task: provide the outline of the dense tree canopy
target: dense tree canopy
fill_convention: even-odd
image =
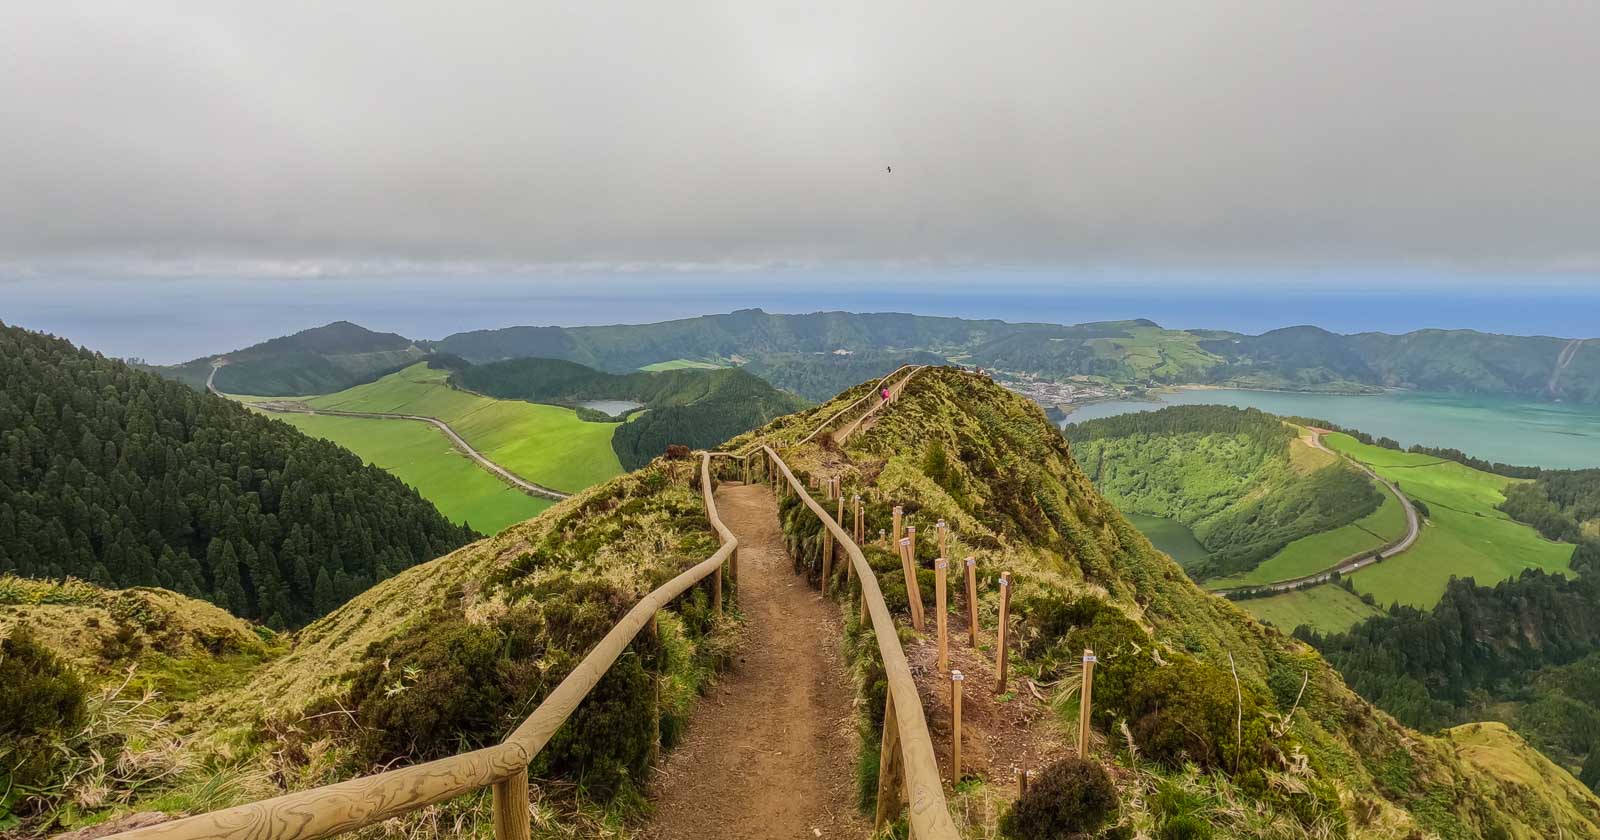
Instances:
[[[1085,471],[1112,500],[1133,511],[1175,519],[1190,527],[1211,556],[1185,569],[1198,580],[1250,570],[1295,540],[1342,526],[1375,511],[1384,498],[1365,476],[1342,464],[1330,464],[1304,474],[1292,466],[1289,448],[1297,433],[1277,417],[1256,410],[1196,404],[1120,415],[1065,426],[1064,431]]]
[[[1440,602],[1430,612],[1400,605],[1337,636],[1322,636],[1302,626],[1295,634],[1319,648],[1356,691],[1407,725],[1428,730],[1486,718],[1503,718],[1537,746],[1574,767],[1600,746],[1600,665],[1600,617],[1593,608],[1600,598],[1600,544],[1582,544],[1574,555],[1575,579],[1534,570],[1491,587],[1477,586],[1472,579],[1452,580]]]
[[[82,350],[59,339],[0,324],[0,571],[47,578],[78,576],[112,588],[152,584],[209,600],[240,616],[288,628],[322,615],[382,578],[459,546],[475,536],[469,528],[454,526],[410,487],[331,442],[315,439],[236,404]]]

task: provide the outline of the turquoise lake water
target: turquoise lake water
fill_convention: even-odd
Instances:
[[[1218,404],[1256,408],[1269,413],[1317,418],[1379,436],[1388,436],[1406,445],[1418,444],[1459,449],[1473,456],[1510,464],[1562,468],[1600,467],[1600,407],[1427,393],[1395,392],[1381,395],[1357,396],[1224,389],[1220,390],[1184,390],[1161,394],[1158,400],[1115,401],[1083,405],[1069,414],[1066,423],[1184,404]]]

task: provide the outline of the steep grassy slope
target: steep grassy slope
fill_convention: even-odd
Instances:
[[[1189,527],[1210,555],[1186,568],[1198,580],[1216,579],[1219,586],[1243,580],[1281,580],[1325,569],[1355,552],[1378,547],[1404,533],[1403,516],[1395,533],[1392,512],[1383,510],[1385,494],[1365,476],[1297,436],[1295,428],[1264,412],[1219,406],[1177,406],[1158,411],[1116,416],[1067,426],[1065,432],[1091,479],[1119,509],[1174,519]]]
[[[1159,553],[1100,495],[1039,408],[977,376],[937,369],[915,378],[901,399],[840,451],[818,445],[786,450],[785,459],[802,472],[843,477],[846,492],[868,497],[868,532],[886,527],[890,505],[902,504],[913,522],[925,527],[939,517],[952,524],[956,556],[974,555],[984,582],[980,614],[987,624],[995,620],[994,574],[1013,572],[1017,672],[1040,686],[1068,686],[1078,651],[1092,646],[1098,655],[1094,721],[1117,765],[1127,828],[1151,836],[1205,836],[1175,833],[1198,821],[1222,836],[1319,837],[1417,837],[1592,836],[1600,819],[1600,801],[1548,763],[1534,768],[1556,782],[1535,785],[1501,777],[1503,750],[1475,751],[1405,729],[1358,698],[1313,651],[1194,586],[1175,563]],[[791,505],[785,523],[801,569],[818,569],[815,528]],[[867,548],[888,599],[905,604],[897,561],[883,548]],[[968,789],[956,806],[980,810],[992,797],[1009,798],[1010,778]],[[788,420],[763,431],[769,440],[798,440],[807,424]],[[918,560],[925,570],[932,561],[931,540],[919,540]],[[1062,695],[1062,721],[1077,720],[1071,696]],[[1515,736],[1502,742],[1532,767]],[[863,708],[875,708],[870,677]]]
[[[215,364],[220,362],[213,385],[225,393],[276,396],[324,393],[350,387],[412,363],[427,354],[411,340],[397,334],[374,332],[344,320],[216,356],[204,357],[179,365],[151,368],[155,371],[200,389],[205,387]]]
[[[335,442],[412,486],[450,519],[484,533],[496,533],[506,526],[532,517],[551,506],[550,500],[531,497],[500,480],[454,449],[451,443],[431,425],[382,419],[274,413],[275,417],[310,435]]]
[[[500,738],[538,703],[641,595],[712,553],[717,546],[687,464],[661,463],[614,478],[497,535],[383,581],[352,602],[295,634],[289,644],[263,644],[248,627],[187,615],[183,628],[209,628],[207,639],[240,639],[256,659],[228,669],[228,678],[167,705],[175,713],[161,726],[162,748],[184,772],[131,787],[108,784],[89,805],[70,784],[62,794],[18,803],[29,828],[68,827],[129,810],[205,810],[471,748]],[[674,745],[701,686],[727,660],[733,623],[712,613],[705,586],[690,590],[659,617],[659,638],[642,634],[533,765],[536,778],[556,780],[537,800],[535,822],[562,836],[620,837],[619,817],[640,808],[637,793],[658,727],[665,747]],[[85,604],[165,603],[177,597],[163,592],[40,591],[0,580],[0,601],[30,601],[25,620]],[[405,821],[408,832],[444,833],[457,818],[464,834],[489,824],[486,792]],[[99,642],[73,631],[50,641],[72,660],[94,660]]]
[[[434,417],[446,422],[474,447],[494,461],[529,480],[567,492],[580,490],[620,473],[622,469],[609,441],[618,424],[584,422],[571,409],[512,400],[496,400],[448,386],[449,371],[418,363],[370,383],[335,393],[304,400],[311,408],[368,413],[399,413]]]

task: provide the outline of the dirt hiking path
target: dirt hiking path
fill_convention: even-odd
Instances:
[[[653,786],[656,813],[642,835],[662,840],[863,838],[871,827],[855,806],[854,692],[841,653],[837,610],[795,573],[781,541],[775,497],[767,486],[723,483],[714,494],[720,516],[739,541],[739,604],[747,620],[740,656],[707,697],[701,699],[687,728],[685,740],[669,753]]]

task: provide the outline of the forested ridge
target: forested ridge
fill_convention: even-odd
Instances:
[[[0,324],[0,571],[45,578],[79,577],[110,587],[152,585],[207,599],[238,615],[280,628],[296,626],[327,612],[385,577],[463,545],[476,534],[452,524],[404,483],[330,442],[313,438],[224,399],[203,393],[45,335]]]
[[[1338,462],[1301,474],[1291,465],[1289,448],[1297,433],[1278,418],[1258,410],[1196,404],[1114,416],[1063,427],[1084,470],[1112,501],[1133,511],[1175,519],[1190,527],[1211,556],[1186,570],[1198,580],[1248,571],[1295,540],[1354,522],[1379,508],[1383,497],[1365,476]]]
[[[339,321],[215,356],[207,356],[179,365],[151,367],[153,371],[201,389],[212,375],[215,360],[224,363],[215,369],[215,387],[226,393],[274,396],[294,396],[332,392],[368,382],[413,363],[426,353],[415,342],[398,334],[375,332],[347,321]]]

